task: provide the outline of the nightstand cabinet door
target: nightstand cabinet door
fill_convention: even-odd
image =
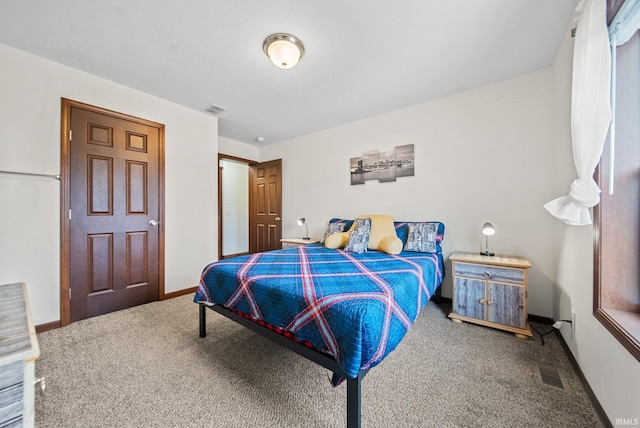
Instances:
[[[454,281],[453,309],[456,314],[478,319],[485,319],[485,305],[482,303],[485,299],[485,281],[461,277],[456,277]]]
[[[491,322],[524,329],[526,325],[526,315],[524,312],[524,302],[525,298],[524,287],[500,283],[488,282],[487,320]]]

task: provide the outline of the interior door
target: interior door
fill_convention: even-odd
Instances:
[[[249,188],[250,186],[249,199],[249,249],[252,253],[281,249],[282,225],[282,162],[280,158],[272,161],[250,165]]]
[[[68,203],[70,320],[75,321],[149,302],[159,299],[162,277],[163,207],[162,188],[163,141],[164,125],[77,103],[68,106],[69,138],[69,199]]]

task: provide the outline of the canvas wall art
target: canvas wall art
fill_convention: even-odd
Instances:
[[[386,152],[380,152],[376,150],[365,152],[359,157],[350,158],[351,185],[363,184],[367,181],[372,180],[377,180],[380,182],[395,182],[397,177],[401,177],[414,176],[414,144],[406,144],[408,145],[396,146],[393,150]]]

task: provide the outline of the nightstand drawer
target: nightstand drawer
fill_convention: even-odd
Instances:
[[[492,281],[505,282],[517,284],[525,284],[525,273],[524,269],[514,269],[504,268],[487,265],[471,264],[456,262],[454,264],[454,275],[480,279]]]

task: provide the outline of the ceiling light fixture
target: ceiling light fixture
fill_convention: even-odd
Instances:
[[[289,69],[294,67],[302,57],[305,51],[302,43],[299,39],[292,35],[284,33],[275,33],[266,38],[263,44],[263,49],[266,55],[269,57],[273,64],[282,69]]]

